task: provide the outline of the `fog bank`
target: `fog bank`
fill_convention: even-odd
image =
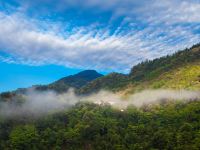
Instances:
[[[200,100],[200,91],[174,90],[145,90],[135,94],[131,95],[127,98],[122,98],[122,96],[116,93],[105,91],[101,91],[97,93],[86,96],[76,96],[72,88],[69,91],[63,94],[58,94],[52,91],[40,92],[33,90],[28,91],[24,96],[24,102],[16,105],[16,103],[10,102],[0,102],[0,115],[3,117],[11,117],[29,115],[43,115],[51,112],[60,111],[69,108],[73,106],[79,102],[89,102],[98,104],[107,103],[111,105],[116,108],[123,109],[130,105],[135,105],[133,106],[140,107],[146,105],[158,103],[162,102],[164,100],[171,100],[169,101],[178,100],[183,101]]]

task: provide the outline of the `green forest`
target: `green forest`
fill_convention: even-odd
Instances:
[[[0,125],[0,149],[17,150],[37,149],[44,150],[48,149],[55,150],[80,150],[123,150],[127,149],[136,150],[173,150],[188,150],[186,149],[195,150],[200,149],[200,101],[192,101],[187,103],[179,102],[165,102],[152,106],[145,106],[139,109],[133,106],[128,107],[126,110],[122,111],[112,108],[109,104],[97,105],[90,103],[79,103],[69,110],[46,116],[42,116],[38,118],[29,117],[1,120]]]

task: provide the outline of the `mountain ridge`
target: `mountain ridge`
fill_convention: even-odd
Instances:
[[[102,89],[105,90],[109,90],[115,92],[124,91],[128,91],[127,93],[133,92],[144,89],[153,88],[160,88],[164,87],[175,88],[179,87],[179,85],[184,83],[187,84],[191,84],[188,82],[194,82],[196,83],[195,87],[200,88],[199,83],[200,74],[199,70],[200,62],[200,44],[193,45],[191,48],[176,52],[176,53],[152,60],[139,63],[138,65],[133,66],[129,74],[123,74],[114,72],[104,76],[96,71],[94,70],[85,70],[74,75],[67,76],[47,85],[37,85],[32,87],[39,91],[53,90],[59,93],[65,92],[70,88],[74,88],[76,93],[81,95],[88,94],[95,92],[97,92]],[[185,66],[189,69],[184,72],[191,71],[192,67],[194,72],[192,77],[195,81],[190,81],[190,79],[185,77],[178,83],[176,87],[170,86],[165,85],[167,79],[167,75],[171,78],[175,77],[177,72],[179,72],[180,76],[184,76],[183,73],[184,71],[180,73],[179,70],[184,70]],[[19,89],[13,92],[17,93],[22,94],[28,89],[27,88],[23,89]],[[168,72],[174,72],[170,75],[165,73]],[[180,88],[187,88],[187,86],[180,86]]]
[[[70,88],[78,89],[85,85],[93,80],[103,76],[103,75],[94,70],[85,70],[76,74],[67,76],[60,79],[47,85],[36,85],[35,84],[34,89],[40,91],[53,90],[59,93],[61,93],[65,92]]]

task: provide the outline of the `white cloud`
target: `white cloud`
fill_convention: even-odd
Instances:
[[[191,0],[181,0],[183,1],[177,0],[160,0],[162,1],[155,0],[152,4],[148,5],[144,10],[144,7],[141,11],[142,15],[142,17],[146,17],[150,22],[159,23],[171,24],[180,23],[200,23],[200,15],[199,17],[200,11],[200,2]]]
[[[149,20],[153,19],[154,23],[156,21],[158,22],[163,21],[166,23],[185,23],[200,22],[200,4],[199,0],[139,0],[141,1],[130,0],[87,0],[83,3],[80,2],[80,0],[68,1],[70,0],[66,0],[64,1],[60,1],[60,5],[64,3],[67,5],[71,5],[80,7],[93,8],[97,8],[103,10],[108,10],[112,11],[113,15],[118,16],[128,16],[133,18],[131,19],[134,19],[141,16],[143,21],[147,19]]]
[[[141,1],[135,0],[84,0],[84,4],[81,0],[59,0],[55,2],[55,0],[43,0],[25,1],[23,0],[17,3],[21,3],[21,11],[25,11],[31,8],[37,7],[40,10],[44,12],[48,12],[52,10],[55,11],[64,11],[72,7],[77,8],[77,12],[80,9],[89,9],[93,8],[92,11],[101,11],[99,12],[107,11],[111,11],[114,17],[123,16],[130,17],[132,21],[139,18],[143,21],[152,21],[155,23],[161,22],[170,23],[195,23],[193,22],[200,23],[200,4],[199,0],[139,0]]]
[[[102,1],[95,0],[95,1],[88,0],[83,4],[88,7],[92,7],[97,6],[103,9],[110,9],[113,11],[113,15],[121,15],[125,16],[124,21],[130,23],[128,32],[118,27],[118,30],[114,34],[110,34],[109,28],[96,29],[96,25],[91,24],[91,26],[85,27],[76,27],[70,32],[65,31],[62,23],[57,22],[55,23],[29,19],[19,14],[14,14],[10,15],[2,13],[0,15],[0,52],[9,54],[11,56],[1,56],[0,60],[12,63],[23,63],[31,65],[51,64],[51,63],[63,65],[70,67],[99,69],[104,71],[108,70],[124,72],[128,70],[134,65],[146,59],[151,59],[175,52],[176,51],[192,45],[200,41],[200,35],[194,32],[195,28],[199,29],[199,21],[200,23],[199,11],[200,4],[187,1],[172,0],[159,2],[158,1],[138,2],[127,0],[122,4],[120,0]],[[144,23],[149,23],[143,28],[137,29],[141,24],[134,21],[135,14]],[[184,25],[181,23],[189,23],[188,25]],[[133,6],[139,6],[137,8]],[[195,22],[197,24],[191,24]],[[74,5],[78,3],[73,3]]]

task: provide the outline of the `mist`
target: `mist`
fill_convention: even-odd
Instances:
[[[61,94],[56,93],[53,91],[40,92],[33,89],[30,89],[24,96],[24,100],[22,103],[18,104],[11,102],[0,102],[0,116],[3,117],[29,116],[39,116],[47,114],[52,112],[56,112],[68,109],[75,105],[76,103],[81,102],[89,102],[93,103],[98,104],[106,103],[111,105],[112,107],[117,108],[121,110],[126,109],[127,106],[132,105],[137,107],[141,107],[144,105],[154,104],[162,102],[163,100],[172,101],[178,100],[185,102],[195,100],[200,100],[200,91],[174,90],[168,90],[164,89],[156,90],[145,90],[138,93],[132,94],[125,98],[121,95],[117,93],[113,93],[108,91],[101,91],[97,93],[86,96],[79,96],[75,94],[73,89],[68,90],[68,92]]]

